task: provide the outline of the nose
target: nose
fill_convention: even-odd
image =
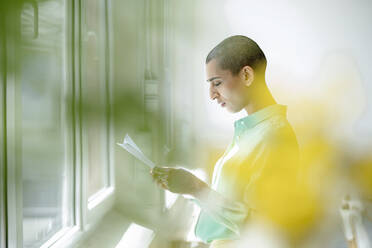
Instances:
[[[212,84],[211,84],[209,88],[210,99],[213,100],[217,98],[218,97],[218,93],[215,89]]]

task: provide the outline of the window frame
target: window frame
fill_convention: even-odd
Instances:
[[[69,70],[69,78],[72,83],[74,126],[74,170],[73,168],[75,189],[74,192],[74,198],[75,202],[74,206],[75,214],[73,227],[69,230],[54,243],[50,246],[44,246],[53,248],[62,247],[73,247],[79,242],[87,237],[94,229],[103,216],[113,207],[115,199],[114,162],[114,148],[113,137],[114,132],[113,125],[113,117],[111,108],[113,96],[112,81],[113,70],[111,65],[112,63],[112,49],[113,45],[112,32],[112,18],[109,12],[111,5],[111,0],[105,0],[105,56],[105,73],[107,101],[108,106],[107,123],[107,186],[102,190],[93,195],[91,201],[89,201],[87,183],[88,177],[87,168],[84,166],[83,147],[82,104],[82,71],[81,67],[82,49],[82,16],[81,12],[82,4],[82,0],[68,0],[69,5],[68,10],[68,17],[69,21],[68,26],[72,46],[68,48],[69,61],[71,65]]]
[[[6,103],[5,93],[6,87],[5,88],[6,72],[5,56],[4,54],[6,50],[5,37],[5,20],[3,11],[5,8],[3,1],[0,4],[0,68],[0,113],[1,117],[0,130],[0,137],[5,137],[6,131],[6,113],[5,109]],[[0,247],[7,247],[7,231],[6,215],[7,211],[6,192],[7,179],[6,172],[6,159],[5,155],[6,147],[6,139],[0,139],[0,199],[1,203],[0,212]]]
[[[74,124],[74,167],[73,171],[75,188],[74,193],[75,204],[74,205],[75,213],[74,224],[72,228],[64,233],[58,240],[50,246],[44,246],[53,248],[60,247],[72,247],[90,234],[101,219],[113,206],[115,200],[114,196],[115,190],[114,184],[113,142],[113,116],[109,107],[107,115],[107,159],[107,186],[102,190],[93,195],[91,202],[89,201],[87,184],[88,176],[87,169],[84,165],[83,145],[82,106],[82,71],[81,67],[82,45],[82,16],[81,12],[82,4],[82,0],[68,0],[69,4],[68,11],[68,17],[69,21],[68,25],[70,37],[71,47],[68,47],[68,55],[72,57],[69,59],[70,63],[69,78],[72,83]],[[109,11],[111,4],[111,0],[105,0],[105,55],[106,53],[105,66],[106,91],[108,102],[108,107],[112,106],[112,77],[113,73],[111,65],[112,51],[112,20]]]
[[[4,111],[5,113],[5,132],[4,136],[5,140],[5,163],[7,183],[6,188],[6,197],[5,201],[7,205],[6,222],[7,233],[6,242],[7,247],[11,248],[22,247],[23,230],[22,221],[22,207],[18,207],[22,205],[21,182],[22,175],[18,157],[19,151],[19,136],[16,132],[16,129],[19,128],[19,122],[17,123],[20,111],[16,104],[19,99],[19,86],[16,82],[16,65],[14,61],[9,58],[18,58],[16,46],[15,44],[19,41],[19,36],[14,35],[6,35],[5,40],[6,45],[5,58],[5,62],[6,66],[4,87],[5,101]],[[14,1],[13,3],[9,3],[7,7],[7,12],[5,16],[5,34],[10,30],[16,30],[21,20],[13,17],[20,16],[20,10],[17,5],[19,1]]]
[[[110,109],[111,105],[112,95],[111,85],[110,60],[111,56],[110,51],[110,43],[109,33],[110,24],[108,11],[109,0],[101,2],[104,8],[103,12],[104,40],[104,45],[103,50],[105,63],[102,69],[104,70],[104,86],[105,90],[104,94],[106,109],[107,111],[105,115],[105,128],[106,138],[105,142],[106,146],[105,149],[106,153],[104,165],[104,170],[103,187],[92,195],[89,195],[89,189],[85,193],[85,201],[87,201],[87,207],[90,212],[106,198],[113,190],[113,178],[112,174],[113,166],[111,166],[112,157],[111,155],[113,147],[110,145],[113,141],[112,128],[112,118]],[[89,172],[88,157],[84,156],[82,162],[85,177],[83,179],[85,188],[88,189],[89,177],[88,179]],[[80,1],[80,18],[79,22],[80,34],[82,35],[85,30],[84,23],[85,13],[83,13],[84,5],[85,1]],[[82,131],[81,136],[81,147],[83,155],[87,154],[86,140],[87,138],[86,133]],[[81,93],[84,93],[84,85],[86,84],[82,68],[80,68],[80,87]],[[83,51],[83,37],[80,35],[80,59],[82,59],[84,55]],[[83,131],[85,121],[84,116],[81,116],[81,129]],[[81,96],[80,100],[85,96]]]

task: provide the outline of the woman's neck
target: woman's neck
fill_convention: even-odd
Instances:
[[[271,105],[276,104],[275,100],[271,94],[265,82],[261,82],[257,83],[256,81],[256,87],[252,89],[252,93],[249,98],[249,102],[245,108],[244,108],[246,111],[248,115],[249,115],[259,110]]]

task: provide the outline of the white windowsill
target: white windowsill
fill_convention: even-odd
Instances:
[[[74,227],[70,227],[64,228],[58,232],[50,239],[39,248],[61,247],[61,244],[63,244],[68,240],[70,240],[72,236],[73,236],[79,231],[79,227],[75,226]]]
[[[39,248],[58,248],[73,247],[87,236],[96,222],[98,221],[98,218],[93,218],[84,230],[79,226],[68,227],[64,228],[58,232],[50,239]],[[88,205],[88,210],[91,211],[96,207],[103,204],[114,192],[114,187],[108,187],[96,193],[96,194],[89,198]],[[103,215],[105,211],[100,210],[98,215]]]
[[[88,210],[92,210],[94,208],[102,202],[114,192],[114,187],[107,187],[109,188],[105,188],[99,191],[88,199]]]

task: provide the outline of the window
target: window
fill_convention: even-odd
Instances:
[[[106,11],[105,1],[98,0],[82,1],[82,69],[81,67],[82,79],[83,121],[83,144],[86,164],[88,171],[88,197],[91,199],[96,193],[101,191],[109,185],[108,164],[108,136],[108,84],[106,66],[106,37],[106,20],[105,9]]]
[[[110,208],[108,197],[113,192],[109,162],[109,91],[107,67],[108,57],[107,1],[53,0],[26,0],[21,2],[15,1],[7,3],[0,18],[6,21],[0,23],[0,39],[7,40],[0,46],[0,84],[0,113],[2,117],[0,125],[0,201],[0,247],[16,248],[21,247],[51,247],[54,243],[73,236],[76,241],[86,231]],[[94,198],[101,194],[100,201],[88,207],[88,198]],[[102,207],[94,208],[101,203]]]
[[[23,247],[38,247],[64,228],[72,225],[71,214],[71,194],[67,194],[72,183],[72,179],[69,173],[72,165],[67,156],[67,147],[71,147],[68,138],[67,123],[69,119],[67,115],[65,100],[66,90],[66,8],[64,0],[49,0],[25,3],[21,15],[21,40],[19,54],[17,81],[20,85],[20,132],[21,140],[20,149],[22,173]]]

